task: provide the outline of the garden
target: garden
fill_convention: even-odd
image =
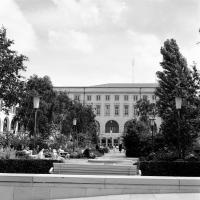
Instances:
[[[161,52],[163,59],[160,64],[163,70],[157,72],[158,82],[158,86],[155,91],[156,99],[156,103],[150,103],[150,101],[146,99],[142,99],[137,102],[135,108],[138,114],[136,118],[129,121],[123,137],[127,157],[138,157],[139,159],[138,166],[144,176],[200,176],[200,116],[200,98],[199,94],[200,84],[200,76],[195,63],[190,69],[188,66],[186,60],[179,51],[179,48],[174,39],[165,40],[163,48],[161,46]],[[156,116],[159,116],[161,120],[161,124],[158,131],[155,122]],[[151,119],[153,119],[153,124],[151,124]]]

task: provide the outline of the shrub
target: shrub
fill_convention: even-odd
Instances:
[[[109,148],[107,147],[103,147],[103,149],[104,153],[108,153],[109,152]]]
[[[196,162],[180,161],[140,161],[139,164],[139,168],[142,172],[142,175],[145,176],[186,176],[190,177],[195,176],[200,176],[200,162]]]
[[[24,159],[26,160],[20,159],[3,159],[1,160],[0,161],[0,173],[19,173],[44,174],[48,174],[51,167],[53,167],[53,163],[56,162],[60,162],[62,161],[54,160],[38,160],[34,159],[30,160]]]

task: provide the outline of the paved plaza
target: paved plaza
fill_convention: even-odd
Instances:
[[[200,194],[198,193],[179,193],[181,194],[175,193],[171,193],[173,194],[134,194],[116,195],[100,196],[94,197],[90,197],[72,198],[68,198],[68,200],[106,200],[104,199],[109,200],[199,200],[200,198]]]

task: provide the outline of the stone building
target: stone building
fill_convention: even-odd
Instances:
[[[2,110],[3,104],[3,102],[0,98],[0,133],[13,131],[16,130],[17,126],[17,124],[14,120],[14,117],[16,113],[16,108],[17,107],[13,106],[9,109],[9,114],[7,114]]]
[[[154,94],[155,89],[158,85],[155,83],[112,83],[106,84],[86,87],[54,87],[55,90],[60,91],[66,91],[71,99],[79,101],[84,104],[88,104],[92,106],[96,114],[96,121],[98,125],[99,129],[99,136],[101,145],[109,146],[118,145],[125,128],[126,122],[136,117],[136,112],[134,106],[139,99],[147,99],[152,103],[156,101],[156,98]],[[158,128],[160,125],[160,119],[156,118],[155,122]]]

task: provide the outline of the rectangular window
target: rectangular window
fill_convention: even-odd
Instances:
[[[105,115],[108,116],[110,115],[110,105],[105,105]]]
[[[138,101],[138,95],[134,95],[133,98],[134,101]]]
[[[115,116],[119,116],[119,105],[115,105],[114,108]]]
[[[101,115],[101,106],[100,105],[96,105],[96,115],[99,116]]]
[[[119,101],[119,95],[115,95],[115,101]]]
[[[136,105],[133,105],[133,115],[136,116],[138,115],[137,110],[138,109],[134,106]]]
[[[124,115],[127,116],[129,115],[129,106],[128,105],[124,105]]]
[[[91,95],[87,95],[87,101],[91,101]]]
[[[75,101],[80,101],[80,95],[75,95],[74,98]]]
[[[110,99],[110,95],[106,95],[105,97],[106,101],[109,101]]]
[[[100,95],[96,95],[96,101],[100,101],[101,100],[101,96]]]
[[[124,101],[128,101],[128,97],[130,97],[128,95],[124,95]]]
[[[156,100],[156,96],[154,95],[152,95],[152,100],[155,101]]]
[[[148,98],[148,96],[147,95],[143,95],[143,100],[147,100]]]

